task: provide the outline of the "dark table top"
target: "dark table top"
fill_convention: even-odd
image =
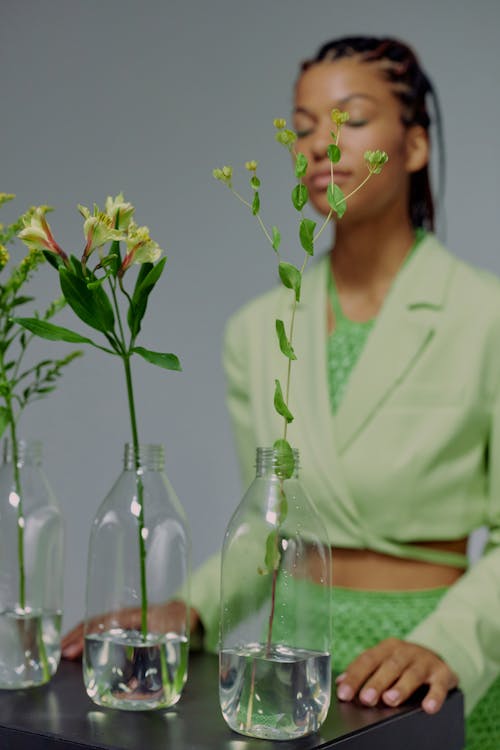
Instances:
[[[362,707],[333,700],[328,716],[319,733],[293,742],[274,742],[247,738],[232,732],[222,719],[218,699],[218,661],[216,656],[196,653],[190,656],[188,681],[179,703],[168,711],[128,712],[99,708],[87,696],[82,682],[81,664],[63,661],[56,675],[48,685],[27,690],[0,691],[0,748],[7,750],[144,750],[164,750],[169,747],[178,750],[269,750],[310,750],[314,748],[348,750],[459,750],[463,747],[463,698],[459,690],[451,692],[442,710],[434,716],[426,715],[418,706],[417,699],[398,709]]]

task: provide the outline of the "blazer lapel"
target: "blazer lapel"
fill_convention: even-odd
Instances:
[[[430,234],[417,249],[414,255],[400,271],[393,283],[359,360],[351,373],[346,389],[334,420],[335,441],[339,452],[343,452],[381,407],[395,387],[407,376],[429,344],[434,334],[440,311],[445,303],[446,292],[455,259]]]

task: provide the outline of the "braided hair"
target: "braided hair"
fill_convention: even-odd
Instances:
[[[390,82],[393,93],[402,104],[402,121],[406,127],[421,125],[428,134],[431,123],[431,119],[428,108],[428,100],[432,100],[437,136],[438,150],[439,197],[441,201],[444,187],[445,160],[443,130],[440,106],[434,86],[422,68],[414,51],[406,44],[396,39],[387,37],[354,36],[341,38],[324,43],[313,58],[302,63],[301,72],[320,62],[333,62],[346,57],[354,57],[363,62],[377,64],[382,74]],[[427,164],[423,168],[410,175],[409,211],[413,226],[434,230],[435,226],[435,209],[430,180],[429,168]]]

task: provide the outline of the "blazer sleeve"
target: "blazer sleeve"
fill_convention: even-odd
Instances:
[[[481,697],[500,674],[500,447],[500,396],[498,392],[491,414],[491,426],[489,443],[487,449],[489,496],[489,538],[482,557],[451,587],[441,600],[436,610],[406,636],[406,640],[419,644],[438,653],[459,676],[460,686],[464,693],[466,713],[469,714]]]

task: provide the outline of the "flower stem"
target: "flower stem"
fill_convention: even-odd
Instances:
[[[19,581],[19,606],[24,611],[26,603],[25,582],[24,543],[24,524],[23,503],[21,483],[19,468],[19,459],[16,426],[13,414],[11,399],[6,397],[7,408],[10,413],[10,427],[12,447],[12,458],[15,490],[18,497],[17,514],[17,535],[18,557]]]
[[[123,357],[126,381],[133,442],[134,456],[134,466],[135,466],[139,508],[138,527],[138,537],[141,591],[141,632],[144,641],[148,631],[147,622],[148,602],[146,572],[146,550],[144,536],[144,509],[143,484],[142,479],[138,472],[140,468],[139,451],[139,443],[135,409],[132,379],[130,363],[130,354]]]

